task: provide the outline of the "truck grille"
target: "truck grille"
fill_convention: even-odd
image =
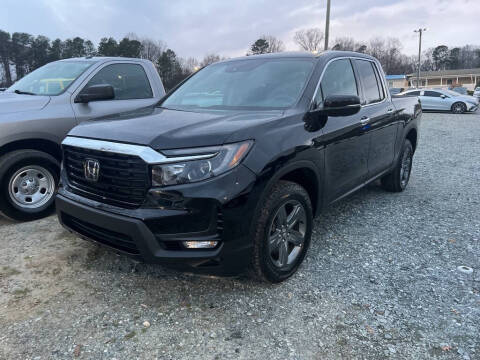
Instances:
[[[127,155],[68,146],[64,146],[64,165],[72,192],[85,197],[102,202],[126,208],[134,208],[140,206],[144,200],[149,187],[148,166],[141,158],[133,155]],[[93,182],[86,179],[84,168],[84,162],[89,159],[93,159],[98,161],[100,165],[99,177],[97,181]]]

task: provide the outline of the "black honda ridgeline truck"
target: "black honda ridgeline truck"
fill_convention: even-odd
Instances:
[[[178,86],[153,107],[83,123],[72,130],[63,143],[64,158],[60,186],[56,200],[58,215],[63,226],[79,235],[145,262],[167,264],[179,268],[212,274],[232,275],[248,269],[259,279],[279,283],[294,274],[306,255],[311,239],[313,220],[325,207],[378,178],[386,191],[401,192],[407,187],[417,144],[421,107],[417,97],[391,99],[380,63],[370,56],[352,52],[328,51],[317,55],[306,53],[285,53],[246,57],[219,62],[203,68]]]

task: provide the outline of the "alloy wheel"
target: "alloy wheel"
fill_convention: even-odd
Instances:
[[[283,203],[276,212],[270,226],[268,236],[268,250],[271,261],[277,268],[284,269],[288,268],[293,265],[300,254],[304,245],[307,226],[307,218],[305,209],[299,201],[295,200],[290,200]]]
[[[466,111],[465,106],[465,105],[461,103],[458,103],[453,106],[453,112],[457,114],[460,114]]]
[[[412,153],[410,149],[411,148],[406,148],[404,152],[402,157],[402,161],[400,171],[400,180],[402,188],[406,187],[408,183],[411,171],[412,163]]]

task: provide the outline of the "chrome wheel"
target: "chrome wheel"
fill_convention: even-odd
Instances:
[[[53,176],[50,171],[40,166],[35,166],[31,166],[23,167],[15,172],[10,179],[8,188],[11,201],[18,207],[26,209],[36,209],[41,207],[48,203],[53,197],[55,190],[55,181]]]
[[[305,241],[305,237],[307,225],[307,219],[306,212],[302,204],[296,200],[289,200],[281,205],[274,216],[268,232],[268,249],[270,258],[273,264],[279,268],[287,268],[294,263],[300,254]]]
[[[411,148],[407,148],[404,153],[403,153],[401,166],[400,171],[400,181],[402,188],[406,187],[408,183],[411,171],[412,163],[412,153],[410,149]]]

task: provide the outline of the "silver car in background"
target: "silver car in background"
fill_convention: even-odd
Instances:
[[[480,99],[480,87],[476,87],[474,91],[473,96],[477,98],[478,99]]]
[[[454,113],[459,114],[466,112],[473,112],[477,110],[479,106],[479,98],[467,95],[462,95],[456,92],[450,90],[436,89],[412,89],[399,94],[396,96],[418,96],[423,110],[440,111],[450,111]]]

